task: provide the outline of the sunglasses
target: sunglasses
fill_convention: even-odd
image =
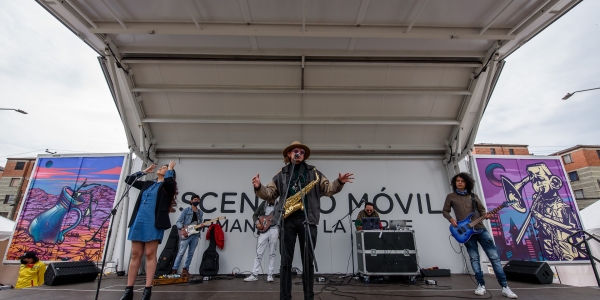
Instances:
[[[305,153],[305,151],[303,150],[294,149],[294,153],[296,154],[300,153],[298,154],[304,155]]]

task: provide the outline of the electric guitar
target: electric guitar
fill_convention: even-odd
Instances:
[[[268,231],[272,226],[277,225],[273,222],[275,222],[274,218],[274,214],[275,210],[273,210],[270,214],[261,216],[258,218],[258,222],[264,227],[261,229],[257,229],[260,233],[264,233]]]
[[[474,227],[478,224],[485,220],[485,215],[482,216],[474,220],[471,220],[471,217],[476,213],[472,212],[466,218],[462,220],[457,222],[457,226],[450,225],[449,229],[453,237],[461,244],[466,243],[470,239],[472,235],[481,233],[483,229],[475,229]],[[494,214],[503,208],[518,202],[516,199],[511,201],[506,201],[501,205],[497,207],[488,213]]]
[[[191,235],[196,234],[200,232],[198,229],[202,226],[204,225],[208,225],[216,221],[226,219],[226,216],[221,216],[216,218],[215,218],[205,222],[199,224],[195,224],[196,222],[193,223],[183,228],[184,230],[187,234],[187,236],[183,235],[180,230],[179,232],[179,236],[180,240],[184,240],[188,238]]]

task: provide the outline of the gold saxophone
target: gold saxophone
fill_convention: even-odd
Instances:
[[[316,179],[311,182],[307,185],[299,192],[294,195],[287,198],[284,204],[284,218],[286,218],[294,212],[298,210],[304,210],[302,199],[302,195],[306,194],[318,183],[320,179],[317,171],[315,170],[316,175]]]

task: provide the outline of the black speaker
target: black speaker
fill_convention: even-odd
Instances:
[[[553,272],[549,265],[545,262],[533,261],[525,261],[511,260],[505,265],[503,269],[505,273],[508,280],[544,284],[549,284],[553,282]]]
[[[94,281],[98,275],[99,270],[93,262],[89,261],[81,261],[79,262],[68,262],[50,263],[44,275],[44,284],[49,286],[65,284],[77,283]]]

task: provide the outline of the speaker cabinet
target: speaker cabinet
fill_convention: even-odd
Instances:
[[[505,265],[503,269],[505,273],[508,280],[542,284],[549,284],[553,282],[553,272],[549,265],[545,262],[533,261],[525,261],[511,260]]]
[[[50,286],[94,281],[98,275],[99,270],[93,262],[89,261],[81,261],[79,262],[66,262],[50,263],[44,275],[44,284]]]
[[[414,276],[419,274],[417,250],[415,240],[414,231],[410,230],[364,230],[356,232],[356,241],[358,268],[358,272],[367,275],[387,275]]]

